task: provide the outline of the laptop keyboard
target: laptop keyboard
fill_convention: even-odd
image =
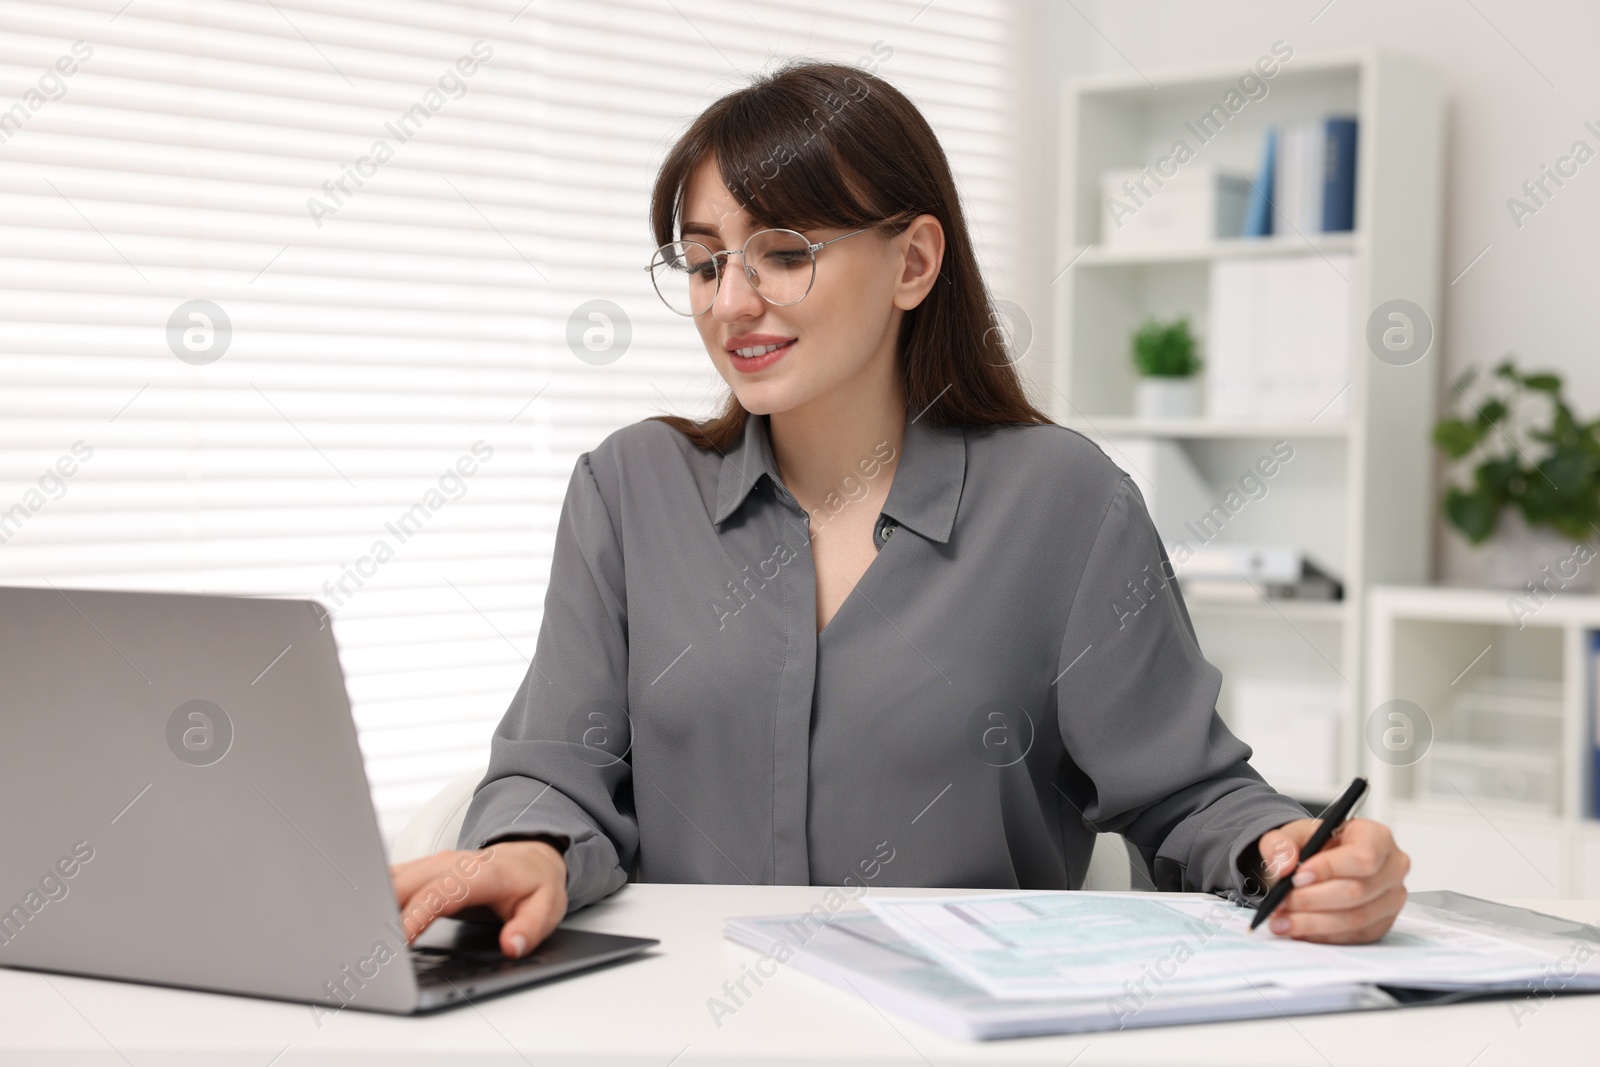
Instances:
[[[419,983],[441,985],[475,979],[505,971],[525,967],[537,958],[537,953],[517,959],[507,958],[498,948],[491,950],[446,950],[437,948],[411,946],[410,951],[411,962]]]

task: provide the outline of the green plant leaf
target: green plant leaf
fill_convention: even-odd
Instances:
[[[1137,371],[1144,376],[1175,378],[1187,378],[1198,372],[1202,363],[1196,352],[1196,342],[1187,317],[1183,316],[1166,323],[1148,318],[1133,335],[1131,349],[1132,360]]]
[[[1575,449],[1560,448],[1555,451],[1538,465],[1538,469],[1564,495],[1568,493],[1580,493],[1585,486],[1594,483],[1593,465],[1589,457]]]
[[[1446,517],[1468,540],[1475,544],[1483,543],[1494,530],[1500,510],[1498,503],[1482,491],[1468,492],[1452,486],[1446,493],[1444,507]]]
[[[1562,398],[1563,380],[1559,373],[1544,371],[1524,374],[1517,369],[1513,355],[1492,368],[1492,377],[1502,385],[1474,408],[1463,387],[1476,379],[1471,367],[1458,378],[1454,415],[1438,420],[1432,433],[1436,445],[1450,458],[1459,460],[1503,434],[1496,427],[1505,426],[1507,434],[1536,443],[1543,454],[1538,460],[1521,455],[1505,436],[1504,447],[1484,448],[1468,488],[1449,487],[1442,502],[1446,519],[1476,544],[1492,535],[1503,506],[1515,506],[1530,525],[1546,527],[1579,540],[1591,540],[1600,524],[1600,418],[1581,421]],[[1549,397],[1549,406],[1523,404],[1531,392]]]
[[[1594,536],[1594,528],[1593,523],[1570,517],[1565,517],[1555,520],[1554,525],[1557,531],[1570,538],[1575,542],[1588,541]]]
[[[1519,461],[1514,455],[1489,459],[1480,464],[1475,470],[1475,482],[1479,489],[1489,494],[1498,500],[1505,500],[1514,496],[1525,478]]]
[[[1486,428],[1475,422],[1469,423],[1459,419],[1445,419],[1436,424],[1433,434],[1434,441],[1453,459],[1460,459],[1478,445],[1486,432]]]
[[[1579,425],[1570,409],[1565,404],[1558,401],[1553,408],[1551,432],[1554,439],[1576,441],[1579,431]]]

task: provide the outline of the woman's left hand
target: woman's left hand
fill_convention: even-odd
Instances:
[[[1378,940],[1388,932],[1408,896],[1403,881],[1410,868],[1410,857],[1397,846],[1389,829],[1380,822],[1355,818],[1346,823],[1323,849],[1304,863],[1293,877],[1295,886],[1266,923],[1274,933],[1304,940],[1332,943],[1363,943]],[[1269,887],[1293,869],[1301,848],[1319,826],[1319,819],[1299,819],[1261,835],[1257,843]]]

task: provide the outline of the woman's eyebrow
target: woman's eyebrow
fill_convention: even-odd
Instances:
[[[687,222],[681,227],[680,236],[687,236],[693,234],[710,236],[714,238],[719,238],[718,230],[710,224],[694,222]]]
[[[710,224],[697,222],[685,222],[680,229],[680,239],[692,235],[702,235],[711,237],[717,240],[722,240],[716,228]],[[777,224],[755,220],[751,233],[761,229],[775,228]]]

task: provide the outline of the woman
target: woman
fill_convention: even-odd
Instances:
[[[1262,781],[1214,710],[1221,674],[1203,659],[1164,551],[1134,484],[1095,446],[1030,406],[996,329],[946,158],[918,110],[888,83],[853,67],[798,62],[716,102],[694,122],[663,163],[652,198],[653,280],[667,306],[692,319],[730,392],[725,413],[704,423],[663,416],[619,429],[577,462],[561,514],[543,623],[531,668],[493,740],[490,767],[467,812],[459,841],[480,861],[462,888],[462,853],[448,851],[395,867],[396,890],[413,936],[436,915],[486,907],[505,920],[500,945],[514,957],[536,945],[571,911],[638,881],[1079,888],[1098,831],[1123,833],[1161,888],[1257,895],[1291,864],[1317,823]],[[1350,943],[1381,938],[1401,908],[1408,860],[1381,824],[1356,819],[1300,872],[1271,929],[1301,939]]]

